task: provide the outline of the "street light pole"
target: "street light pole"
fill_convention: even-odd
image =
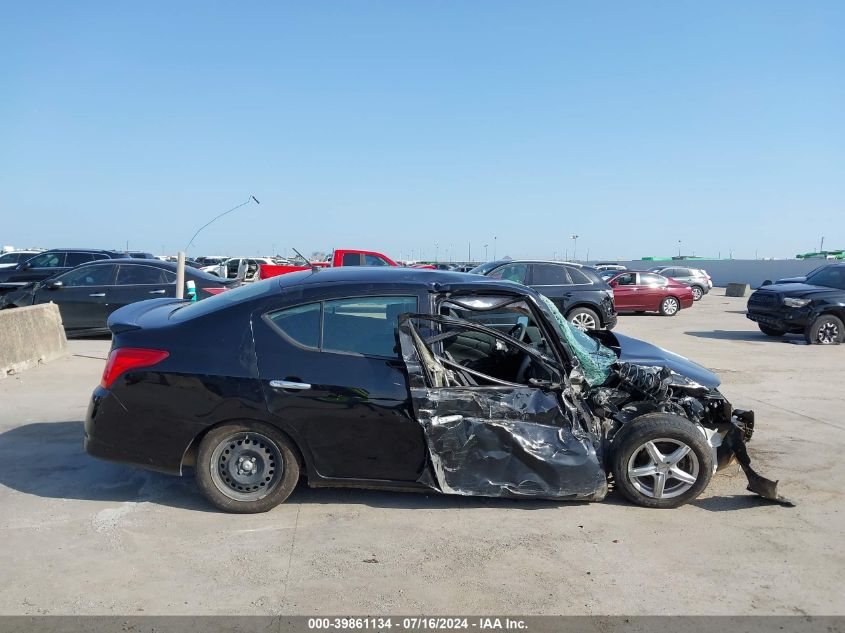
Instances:
[[[488,261],[488,244],[484,244],[485,254],[485,261]]]
[[[573,261],[577,261],[577,240],[579,236],[576,234],[571,235],[571,237],[574,243],[573,246]]]
[[[497,238],[498,237],[494,236],[494,260],[496,260],[497,256]]]

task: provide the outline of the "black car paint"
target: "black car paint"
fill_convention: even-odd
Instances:
[[[615,332],[611,335],[616,341],[619,348],[618,354],[621,361],[646,366],[665,367],[710,389],[717,389],[720,384],[720,379],[712,372],[700,365],[684,357],[641,340],[630,337]]]
[[[0,295],[33,282],[49,278],[63,273],[74,268],[76,264],[71,266],[41,267],[33,267],[31,262],[40,257],[52,254],[62,254],[62,262],[66,260],[67,254],[76,254],[91,255],[93,260],[100,261],[108,259],[117,259],[126,258],[126,254],[114,251],[95,249],[81,249],[57,248],[39,253],[13,267],[0,270]]]
[[[493,275],[504,266],[519,264],[527,266],[525,285],[547,296],[566,317],[574,309],[581,307],[588,308],[598,314],[601,328],[612,329],[617,324],[617,315],[613,299],[613,290],[595,269],[571,263],[539,260],[499,260],[480,265],[471,272],[488,276]],[[564,268],[572,268],[585,272],[590,284],[568,284],[540,285],[535,282],[535,266],[554,266]]]
[[[108,334],[107,319],[110,314],[131,303],[158,297],[175,297],[175,283],[143,284],[120,285],[115,283],[118,266],[139,266],[163,270],[176,275],[176,264],[155,259],[120,259],[112,260],[98,260],[69,269],[45,280],[33,282],[0,296],[0,309],[54,302],[59,308],[67,335]],[[104,266],[112,267],[109,283],[98,285],[63,286],[58,283],[67,272],[99,268]],[[185,280],[194,280],[199,300],[212,295],[205,289],[231,287],[238,282],[221,280],[197,270],[185,268]]]
[[[432,478],[423,428],[414,415],[407,368],[397,349],[397,358],[367,358],[357,355],[305,350],[275,331],[263,316],[276,309],[332,298],[415,294],[421,312],[434,314],[436,297],[480,293],[520,297],[546,315],[538,295],[524,286],[461,273],[402,269],[339,269],[305,271],[268,279],[252,286],[237,301],[225,293],[193,307],[196,317],[185,317],[186,304],[180,300],[158,299],[136,303],[111,314],[108,325],[114,334],[113,348],[132,347],[167,350],[170,356],[154,366],[120,374],[109,389],[95,388],[85,423],[85,448],[89,454],[177,475],[192,464],[195,448],[205,432],[220,423],[249,420],[273,424],[289,436],[300,453],[310,486],[342,485],[400,489],[431,489]],[[279,391],[269,385],[278,378],[312,383],[312,393]],[[664,361],[674,370],[693,370],[692,381],[715,383],[694,366],[673,355]],[[549,351],[561,365],[568,362],[568,352],[560,337],[548,337]],[[631,354],[652,364],[660,360],[662,349],[644,345]],[[623,348],[635,340],[616,335],[617,344]],[[530,421],[534,409],[524,409],[523,421]]]
[[[761,287],[750,296],[747,303],[747,318],[761,325],[785,332],[801,333],[821,315],[832,314],[845,322],[845,289],[795,282],[787,282]],[[802,307],[791,307],[784,304],[784,299],[788,297],[799,299],[808,299],[809,303]],[[845,264],[835,264],[845,270]]]

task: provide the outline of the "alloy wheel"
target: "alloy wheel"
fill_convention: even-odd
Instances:
[[[589,330],[593,330],[597,328],[596,320],[593,316],[585,312],[581,312],[573,316],[571,323],[576,327],[583,331]]]
[[[700,288],[696,287],[692,287],[693,298],[695,301],[699,301],[702,297],[703,296],[703,292]]]
[[[696,483],[699,473],[699,460],[692,448],[680,440],[668,438],[660,438],[645,442],[632,453],[627,465],[627,475],[632,486],[645,496],[657,499],[672,498],[685,493]]]
[[[817,339],[820,344],[832,344],[839,340],[839,329],[836,323],[828,321],[821,325],[818,331]]]
[[[677,300],[671,297],[668,298],[663,301],[663,310],[666,315],[673,315],[679,310],[679,305]]]
[[[239,432],[228,436],[215,447],[210,464],[212,479],[218,490],[230,498],[239,501],[255,501],[268,495],[282,479],[285,465],[280,450],[273,441],[261,434],[248,432]]]

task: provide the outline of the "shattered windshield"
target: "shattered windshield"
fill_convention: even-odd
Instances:
[[[557,324],[559,332],[579,361],[582,372],[589,386],[596,386],[602,384],[609,378],[611,371],[610,366],[619,359],[613,351],[571,324],[561,313],[551,300],[541,294],[540,296]]]

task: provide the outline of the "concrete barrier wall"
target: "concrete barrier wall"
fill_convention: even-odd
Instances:
[[[725,287],[730,283],[747,283],[753,288],[757,288],[767,279],[773,281],[779,278],[801,276],[819,266],[829,262],[821,260],[699,260],[656,262],[637,260],[616,262],[635,270],[645,270],[658,266],[673,266],[699,268],[703,268],[711,275],[715,286]]]
[[[11,373],[16,373],[26,368],[58,358],[67,353],[67,342],[58,306],[51,303],[39,305],[0,310],[0,379]]]

